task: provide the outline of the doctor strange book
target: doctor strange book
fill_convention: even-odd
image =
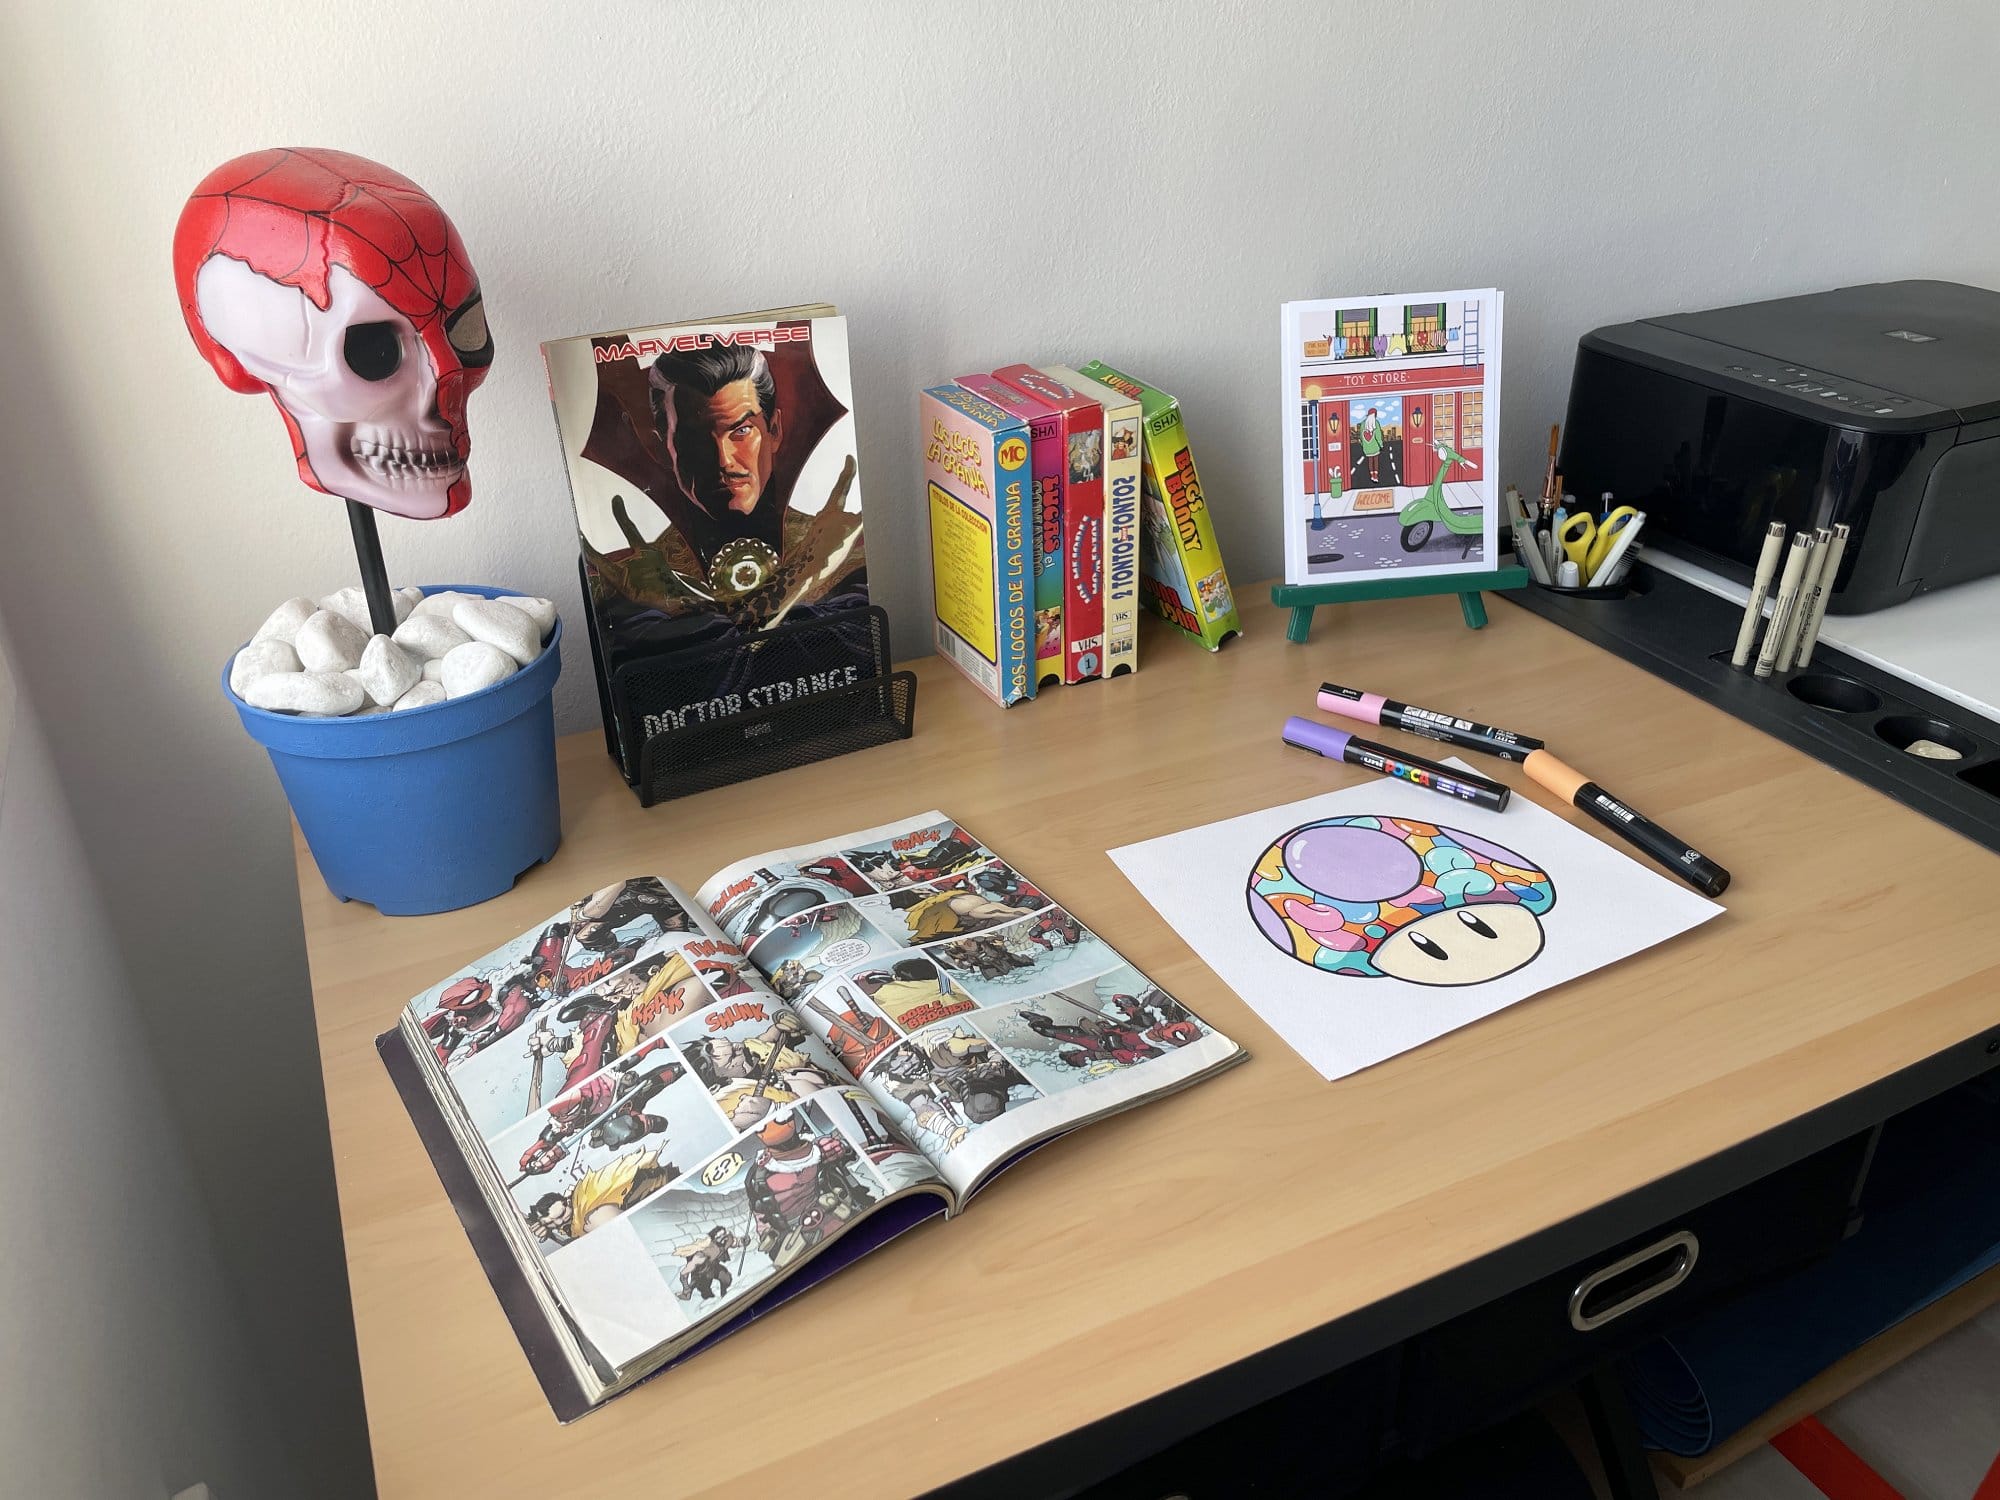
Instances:
[[[611,681],[629,663],[866,606],[866,570],[845,320],[830,306],[813,305],[562,339],[542,345],[569,478],[595,633]]]

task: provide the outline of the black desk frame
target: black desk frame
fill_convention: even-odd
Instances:
[[[1038,1496],[1059,1500],[1216,1423],[1396,1344],[1752,1183],[2000,1065],[2000,1026],[1995,1026],[1879,1081],[1681,1170],[1399,1293],[930,1492],[936,1500]],[[1646,1471],[1618,1391],[1607,1380],[1594,1379],[1581,1391],[1619,1500],[1654,1493],[1630,1488]]]

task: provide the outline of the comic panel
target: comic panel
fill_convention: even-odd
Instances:
[[[864,998],[864,992],[849,980],[836,980],[819,985],[799,1006],[813,1032],[827,1042],[851,1074],[858,1076],[881,1052],[900,1039],[900,1032],[879,1009]]]
[[[950,1016],[974,1009],[978,1002],[930,953],[913,949],[849,971],[849,982],[905,1034]]]
[[[993,1042],[1045,1092],[1053,1093],[1142,1064],[1204,1036],[1205,1028],[1174,1000],[1125,964],[1092,981],[982,1011],[978,1023]]]
[[[814,881],[837,890],[845,896],[855,897],[873,894],[876,888],[845,859],[838,854],[828,853],[797,861],[795,868],[797,878]]]
[[[646,954],[662,951],[671,935],[691,930],[691,920],[677,899],[654,877],[619,882],[585,897],[543,925],[469,966],[413,1000],[411,1009],[441,1065],[452,1067],[519,1026],[527,1014],[548,999],[563,999]]]
[[[937,1182],[936,1170],[891,1121],[878,1101],[860,1088],[848,1087],[814,1096],[809,1107],[830,1119],[873,1167],[889,1195],[921,1182]]]
[[[944,940],[924,950],[982,1006],[1036,994],[1095,977],[1122,962],[1115,951],[1061,907],[1051,904],[1035,914],[975,935]]]
[[[821,906],[780,922],[749,949],[752,962],[769,977],[770,986],[784,999],[795,1000],[836,970],[903,947],[870,924],[851,902]]]
[[[1199,1018],[1135,968],[1123,962],[1084,985],[1071,986],[1062,993],[1090,1006],[1141,1035],[1150,1045],[1167,1051],[1181,1047],[1213,1033]]]
[[[557,999],[553,990],[536,992],[518,1015],[484,1033],[452,1076],[454,1088],[482,1139],[489,1140],[664,1029],[679,1015],[690,1014],[711,1003],[711,996],[685,953],[668,949],[652,952],[583,991]]]
[[[991,860],[994,856],[954,822],[947,819],[879,841],[840,851],[845,862],[869,880],[880,891],[890,891],[923,884]]]
[[[558,1096],[553,1103],[492,1142],[492,1152],[525,1223],[546,1256],[610,1222],[720,1148],[733,1134],[687,1065],[663,1039],[657,1038]]]
[[[854,906],[879,930],[906,945],[921,945],[942,939],[978,933],[1048,907],[1050,899],[1003,862],[997,860],[925,885],[905,888],[855,901]]]
[[[874,887],[840,856],[828,853],[798,863],[774,862],[751,868],[724,886],[710,902],[710,914],[731,940],[748,947],[780,922],[820,906],[876,893]]]
[[[720,1000],[748,994],[765,992],[762,977],[749,967],[743,951],[734,944],[700,937],[684,944],[680,950],[691,964],[709,994]]]
[[[967,1020],[954,1019],[920,1031],[881,1056],[868,1076],[896,1124],[916,1143],[939,1155],[957,1149],[970,1134],[1009,1110],[1042,1096],[1041,1091]]]
[[[674,1027],[669,1034],[732,1129],[747,1130],[816,1091],[849,1081],[833,1056],[795,1011],[767,997],[751,996],[724,1001]]]
[[[613,1367],[621,1367],[685,1331],[689,1321],[681,1304],[657,1280],[653,1261],[642,1248],[631,1226],[646,1208],[643,1204],[602,1229],[549,1254],[545,1262],[567,1308],[588,1340]]]
[[[815,1103],[775,1114],[754,1133],[736,1139],[710,1160],[630,1215],[628,1225],[692,1323],[724,1308],[776,1272],[783,1271],[837,1235],[884,1195],[883,1185],[866,1159]]]

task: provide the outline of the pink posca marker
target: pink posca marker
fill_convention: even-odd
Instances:
[[[1508,761],[1523,762],[1532,751],[1544,748],[1544,742],[1500,728],[1386,699],[1382,696],[1330,683],[1322,683],[1316,701],[1320,708],[1361,723],[1386,726],[1465,749],[1495,755]]]

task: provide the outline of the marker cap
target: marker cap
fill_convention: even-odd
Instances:
[[[1380,725],[1387,700],[1382,694],[1364,693],[1355,698],[1338,695],[1322,689],[1317,696],[1317,704],[1322,709],[1365,724]]]
[[[1281,737],[1286,744],[1311,751],[1331,759],[1340,759],[1352,737],[1350,733],[1301,717],[1294,716],[1287,719]]]
[[[1539,784],[1567,802],[1573,802],[1578,791],[1589,779],[1547,751],[1538,749],[1530,753],[1523,764],[1528,775]]]

